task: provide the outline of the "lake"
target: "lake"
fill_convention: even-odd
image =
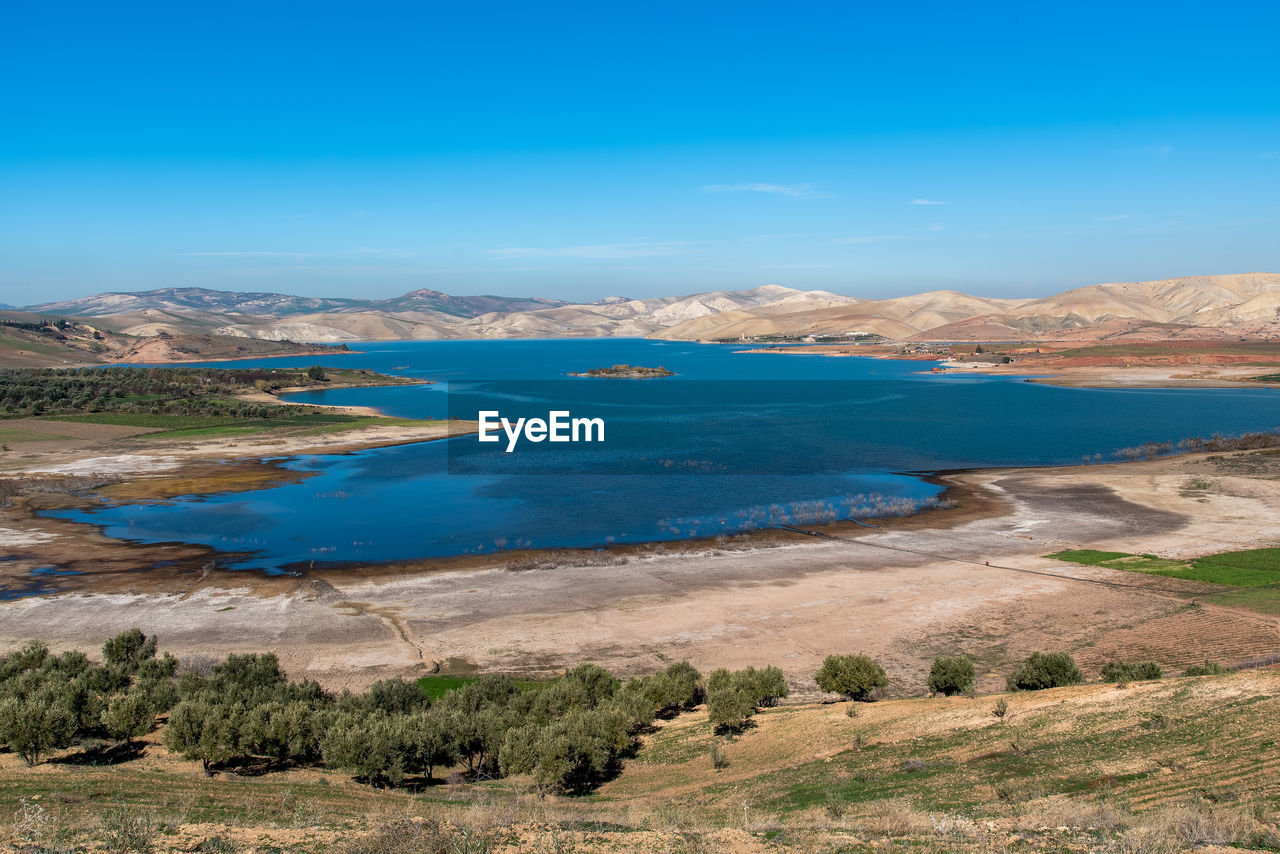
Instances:
[[[382,342],[358,345],[362,354],[222,362],[223,367],[324,365],[367,368],[403,376],[439,380],[439,384],[301,393],[291,398],[316,403],[369,405],[402,417],[474,417],[483,408],[515,418],[562,410],[603,419],[607,432],[603,443],[523,443],[510,454],[473,436],[338,455],[291,457],[279,464],[314,475],[297,482],[248,493],[199,495],[135,505],[108,503],[50,514],[95,523],[111,536],[145,542],[197,542],[227,552],[226,568],[288,572],[323,562],[366,563],[495,551],[519,547],[581,547],[710,536],[782,524],[803,524],[910,510],[934,500],[940,490],[919,474],[949,468],[1064,464],[1114,459],[1116,450],[1152,441],[1280,428],[1280,393],[1265,389],[1076,390],[1026,382],[1021,378],[929,374],[930,362],[794,355],[743,355],[730,346],[629,339]],[[669,368],[676,376],[652,379],[574,378],[567,374],[620,363]]]

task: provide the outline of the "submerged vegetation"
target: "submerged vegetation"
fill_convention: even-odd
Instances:
[[[1266,449],[1280,447],[1280,429],[1272,431],[1249,432],[1237,435],[1215,434],[1209,437],[1190,437],[1176,443],[1168,441],[1151,441],[1140,445],[1118,449],[1113,455],[1119,460],[1153,459],[1174,454],[1219,452]]]

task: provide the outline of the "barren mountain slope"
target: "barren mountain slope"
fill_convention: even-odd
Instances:
[[[1233,275],[1189,277],[1145,282],[1098,284],[1035,300],[1008,300],[981,298],[951,291],[936,291],[911,296],[779,314],[751,309],[690,320],[662,332],[657,337],[687,340],[771,336],[839,335],[861,332],[889,337],[940,340],[1019,338],[1080,333],[1086,329],[1103,336],[1127,325],[1168,324],[1171,334],[1193,327],[1214,327],[1244,334],[1274,334],[1280,331],[1280,274],[1255,273]]]
[[[974,316],[1007,310],[1023,301],[980,298],[952,291],[935,291],[900,298],[855,302],[795,310],[790,303],[786,312],[747,310],[702,318],[675,326],[656,337],[675,339],[727,339],[740,337],[873,334],[891,338],[906,338],[926,329]]]

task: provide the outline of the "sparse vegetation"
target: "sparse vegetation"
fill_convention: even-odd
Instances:
[[[1184,670],[1183,676],[1193,677],[1213,675],[1224,675],[1230,671],[1218,662],[1214,661],[1206,660],[1203,664],[1190,666]]]
[[[1133,681],[1156,680],[1163,678],[1163,669],[1156,661],[1147,661],[1132,663],[1127,663],[1119,661],[1111,661],[1101,669],[1101,677],[1103,681],[1113,683],[1125,683]]]

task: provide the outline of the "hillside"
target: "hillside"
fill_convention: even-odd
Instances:
[[[975,297],[949,290],[821,309],[780,313],[751,311],[694,319],[669,328],[658,337],[689,340],[724,340],[737,338],[826,336],[862,332],[897,339],[934,340],[1000,340],[1063,336],[1098,339],[1139,327],[1162,326],[1169,337],[1190,330],[1224,330],[1234,335],[1280,336],[1280,274],[1254,273],[1237,275],[1201,276],[1145,282],[1098,284],[1034,300],[1004,300]]]
[[[25,312],[0,311],[0,367],[61,367],[73,365],[120,362],[164,362],[244,358],[258,356],[327,354],[335,352],[332,347],[300,344],[290,341],[256,341],[222,335],[171,333],[160,329],[146,337],[121,333],[79,318],[51,317]]]
[[[898,341],[1107,340],[1117,337],[1192,338],[1280,336],[1280,273],[1254,273],[1092,285],[1037,299],[991,298],[944,290],[884,299],[859,299],[823,291],[804,291],[770,284],[747,290],[719,291],[646,299],[611,297],[584,304],[548,299],[493,296],[456,296],[422,288],[391,299],[316,298],[267,293],[237,293],[195,288],[169,288],[137,293],[112,293],[36,306],[30,310],[86,318],[95,327],[127,335],[215,335],[275,341],[331,341],[546,337],[651,337],[678,340],[759,340],[884,338]]]
[[[125,747],[99,749],[97,762],[78,759],[75,749],[30,769],[12,752],[0,757],[6,781],[0,807],[15,818],[14,831],[85,845],[126,828],[150,847],[91,850],[390,852],[701,852],[705,854],[756,854],[822,851],[1177,852],[1195,850],[1275,850],[1280,840],[1275,794],[1274,728],[1280,673],[1254,671],[1215,677],[1182,678],[1122,685],[1089,685],[1010,695],[903,700],[858,704],[856,717],[845,715],[847,705],[785,705],[760,712],[755,725],[733,739],[714,736],[702,709],[659,723],[596,796],[531,795],[522,781],[469,780],[464,773],[423,789],[373,787],[333,769],[291,766],[239,767],[206,779],[198,764],[163,749],[163,728]],[[1002,698],[1009,706],[1003,722],[990,713]],[[715,743],[722,745],[719,769],[710,756]],[[18,826],[24,814],[41,820]]]

